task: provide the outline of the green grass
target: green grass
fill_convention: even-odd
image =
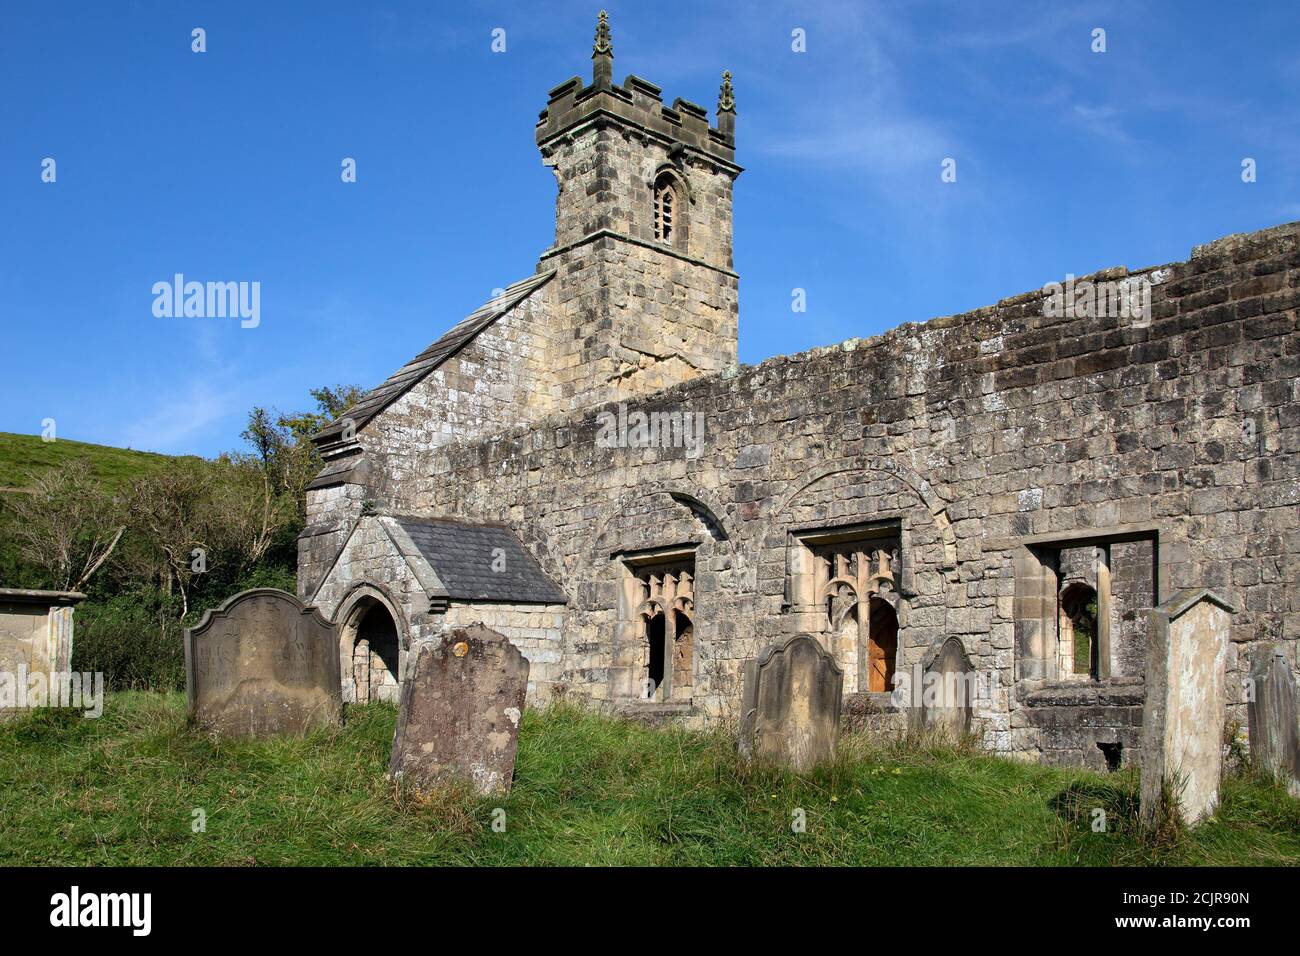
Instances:
[[[0,488],[25,488],[30,486],[32,478],[44,470],[71,459],[85,457],[91,460],[95,474],[110,491],[117,491],[130,479],[161,466],[169,460],[169,456],[61,439],[46,443],[39,435],[23,435],[0,432]]]
[[[1300,804],[1275,787],[1239,777],[1226,780],[1218,817],[1191,832],[1169,829],[1148,837],[1136,829],[1136,778],[1129,772],[1108,776],[1027,765],[960,750],[877,745],[846,735],[837,762],[805,777],[743,765],[725,733],[648,728],[561,706],[527,713],[522,726],[515,783],[508,797],[478,799],[458,788],[425,797],[398,789],[384,778],[396,711],[384,704],[350,709],[345,727],[300,738],[243,742],[219,741],[186,726],[183,696],[125,693],[109,696],[102,719],[88,720],[70,712],[40,712],[0,727],[0,864],[152,864],[267,865],[409,864],[866,865],[1300,864]],[[1094,833],[1089,826],[1094,806],[1107,810],[1110,832]],[[491,830],[493,807],[505,809],[506,833]],[[791,832],[792,811],[805,810],[806,833]],[[206,832],[191,832],[194,809],[206,812]]]

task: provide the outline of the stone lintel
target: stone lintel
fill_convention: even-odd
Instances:
[[[0,588],[0,603],[9,603],[43,605],[48,607],[61,606],[72,606],[86,599],[86,593],[71,591]]]

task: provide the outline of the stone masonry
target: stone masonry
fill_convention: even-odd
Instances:
[[[1117,266],[1085,280],[1149,294],[1149,312],[1131,317],[1111,309],[1054,310],[1040,289],[976,310],[749,366],[736,366],[736,277],[730,266],[735,107],[728,77],[714,128],[690,102],[662,106],[657,88],[634,77],[611,84],[612,44],[602,18],[589,86],[574,78],[554,90],[538,125],[538,143],[559,184],[556,241],[535,272],[446,336],[318,439],[329,464],[310,492],[298,574],[304,598],[371,587],[403,629],[484,620],[508,635],[533,662],[532,695],[562,691],[614,710],[701,722],[738,717],[744,661],[799,632],[818,633],[849,675],[845,693],[886,714],[898,703],[866,682],[906,671],[955,637],[982,679],[971,727],[988,749],[1048,761],[1114,768],[1140,758],[1148,612],[1180,589],[1211,588],[1234,604],[1225,687],[1227,719],[1246,722],[1241,689],[1252,647],[1277,643],[1294,668],[1300,627],[1300,223],[1229,237],[1194,249],[1188,260],[1130,272]],[[400,550],[341,569],[339,553],[368,515],[409,515],[507,527],[563,599],[432,602]],[[701,453],[670,441],[610,445],[597,439],[620,411],[704,416]],[[1070,614],[1095,616],[1096,661],[1081,669],[1061,642],[1084,629]],[[670,195],[678,229],[658,239],[659,196]],[[688,600],[642,601],[644,593],[683,594]],[[686,654],[683,673],[663,661]],[[656,691],[674,672],[671,696]]]

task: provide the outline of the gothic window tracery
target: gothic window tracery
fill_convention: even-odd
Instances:
[[[893,606],[881,596],[894,591],[897,546],[878,540],[857,540],[812,546],[814,585],[818,603],[825,607],[827,627],[836,657],[845,665],[846,677],[852,675],[845,690],[880,693],[892,691],[897,651],[897,619]]]
[[[694,559],[688,559],[633,568],[636,615],[642,632],[643,669],[642,698],[655,701],[690,700],[694,662]]]

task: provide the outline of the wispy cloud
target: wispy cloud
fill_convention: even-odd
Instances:
[[[169,394],[147,414],[122,428],[121,437],[113,443],[137,449],[171,453],[186,452],[196,444],[194,440],[207,428],[238,411],[237,395],[247,394],[231,386],[232,382],[203,375],[192,377],[182,392]]]

